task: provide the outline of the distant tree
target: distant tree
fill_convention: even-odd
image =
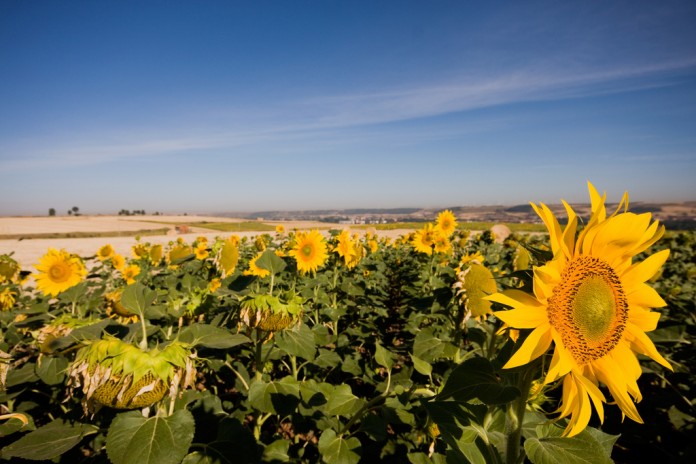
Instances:
[[[51,216],[55,216],[56,214],[56,210],[54,208],[50,208],[48,212],[48,215]]]
[[[72,215],[72,210],[68,210],[67,214],[68,212],[68,215]]]
[[[79,207],[75,206],[73,206],[71,210],[75,216],[78,216],[79,214]]]

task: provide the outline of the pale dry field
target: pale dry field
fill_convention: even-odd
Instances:
[[[205,216],[80,216],[76,217],[0,217],[0,235],[50,233],[135,231],[158,229],[169,227],[169,232],[164,235],[150,235],[140,239],[154,244],[166,244],[180,237],[190,243],[197,237],[202,235],[211,240],[217,237],[227,237],[233,234],[243,237],[251,237],[265,233],[258,231],[230,232],[214,231],[202,228],[191,228],[190,233],[178,234],[171,223],[185,224],[204,221],[211,222],[240,222],[248,220]],[[48,248],[64,249],[69,252],[85,257],[94,256],[99,247],[107,243],[112,245],[116,252],[131,258],[131,248],[136,242],[136,237],[96,237],[94,238],[40,238],[0,240],[0,254],[8,254],[14,252],[13,257],[26,270],[31,270]],[[307,221],[263,221],[264,224],[275,225],[282,224],[287,231],[318,228],[328,235],[329,228],[341,229],[347,226]],[[379,236],[387,236],[395,238],[411,231],[409,230],[376,231]],[[366,233],[364,229],[355,229],[358,234]]]

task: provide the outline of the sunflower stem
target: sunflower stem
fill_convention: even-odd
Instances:
[[[514,402],[510,404],[506,417],[506,435],[507,433],[506,460],[507,464],[515,464],[520,461],[521,443],[521,435],[525,412],[532,382],[535,376],[537,363],[531,363],[518,375],[517,386],[520,391],[520,397]]]
[[[142,338],[139,345],[141,350],[146,351],[148,346],[147,335],[147,331],[145,321],[145,319],[141,313],[140,318],[142,333]]]

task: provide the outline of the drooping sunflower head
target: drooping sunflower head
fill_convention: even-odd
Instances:
[[[0,311],[6,311],[10,310],[13,306],[16,300],[17,293],[9,288],[11,287],[6,287],[0,291]]]
[[[457,226],[456,218],[453,213],[449,210],[444,210],[438,214],[436,221],[436,227],[448,238],[455,230]]]
[[[59,251],[49,247],[48,252],[41,258],[39,264],[35,265],[38,273],[34,275],[37,284],[37,288],[46,295],[51,296],[55,296],[64,291],[76,285],[82,281],[86,274],[86,269],[82,261],[78,256],[70,254],[64,250]]]
[[[155,244],[150,247],[149,254],[150,263],[154,266],[159,265],[162,260],[163,256],[163,246],[160,244]]]
[[[314,229],[309,232],[298,232],[295,237],[295,244],[292,250],[288,254],[296,259],[298,270],[303,274],[310,272],[316,272],[318,268],[324,264],[328,257],[326,243],[324,237],[320,234],[318,230]]]
[[[471,261],[460,267],[457,273],[457,279],[453,286],[456,294],[460,302],[464,309],[464,322],[470,318],[468,317],[480,318],[491,312],[491,302],[484,298],[497,292],[497,286],[493,275],[489,269],[480,262],[476,261]]]
[[[21,270],[19,263],[7,254],[2,254],[0,257],[0,284],[7,282],[14,283],[18,283]]]
[[[174,268],[178,266],[180,262],[188,258],[194,254],[194,249],[190,246],[183,243],[178,243],[169,250],[167,257],[167,263],[169,266]]]
[[[601,382],[606,385],[624,414],[634,420],[642,422],[633,401],[639,401],[641,397],[636,381],[642,372],[635,354],[643,354],[670,369],[669,364],[658,352],[646,333],[656,328],[660,314],[650,310],[665,305],[664,301],[647,282],[658,273],[670,250],[662,250],[639,262],[634,262],[635,256],[645,251],[663,235],[664,231],[649,213],[637,214],[628,212],[628,199],[626,194],[615,212],[607,218],[604,198],[589,184],[592,214],[585,228],[577,235],[578,220],[574,210],[564,202],[569,218],[564,230],[546,204],[532,205],[545,224],[549,232],[553,258],[542,266],[534,266],[533,296],[514,289],[491,296],[490,300],[513,307],[508,311],[499,311],[494,314],[509,326],[524,329],[534,329],[505,367],[520,366],[538,357],[554,345],[553,358],[545,379],[546,384],[563,378],[561,417],[571,416],[566,435],[575,435],[585,428],[591,415],[591,403],[603,419],[602,403],[606,400],[597,385]]]
[[[99,260],[101,261],[105,261],[109,259],[111,259],[115,252],[113,246],[110,244],[105,244],[99,248],[96,255]]]
[[[118,409],[135,409],[149,406],[163,399],[168,394],[173,398],[194,384],[196,373],[194,363],[195,355],[187,345],[175,341],[162,349],[156,348],[146,351],[115,338],[109,338],[94,342],[80,349],[68,370],[69,379],[68,384],[72,392],[80,389],[84,395],[83,402],[86,410],[94,410],[100,406],[106,406]]]
[[[239,255],[238,240],[232,240],[231,236],[230,239],[223,241],[221,245],[220,244],[216,254],[214,262],[218,270],[223,278],[233,273],[239,260]]]
[[[122,255],[118,254],[114,254],[111,259],[111,263],[115,269],[120,271],[121,270],[125,268],[126,262],[125,258]]]
[[[132,246],[132,253],[134,257],[134,258],[138,259],[148,257],[149,253],[149,244],[145,243],[136,243],[138,244]]]
[[[299,296],[292,294],[288,294],[282,298],[269,295],[250,295],[241,301],[240,322],[250,328],[257,328],[269,332],[276,332],[289,328],[297,323],[301,317],[303,300]]]

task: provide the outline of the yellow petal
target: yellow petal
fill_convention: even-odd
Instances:
[[[506,364],[503,368],[514,368],[528,363],[548,350],[552,340],[550,325],[545,324],[532,331],[522,345]]]
[[[563,243],[565,247],[566,256],[569,258],[572,257],[575,252],[575,238],[577,226],[577,217],[574,211],[570,205],[565,201],[565,200],[561,200],[566,210],[568,217],[568,221],[566,226],[563,232]]]
[[[638,308],[630,308],[628,314],[628,321],[633,324],[643,332],[649,332],[655,330],[660,317],[660,313]]]
[[[651,278],[657,273],[668,257],[670,252],[670,249],[665,249],[650,256],[643,261],[635,264],[628,269],[621,277],[622,283],[626,289],[630,289],[635,287]]]
[[[534,308],[543,307],[543,305],[535,298],[526,292],[519,290],[512,289],[486,296],[484,299],[495,302],[515,308],[523,308],[530,307]]]
[[[588,188],[590,196],[591,201],[592,217],[601,222],[605,220],[606,216],[606,210],[604,204],[606,197],[606,192],[604,195],[600,196],[598,192],[592,184],[592,183],[588,181]]]
[[[639,423],[643,423],[634,403],[628,394],[627,389],[627,383],[620,366],[617,365],[613,358],[609,356],[594,360],[595,371],[600,381],[604,383],[609,389],[614,399],[624,414],[633,420]]]
[[[578,368],[577,364],[569,351],[560,342],[560,336],[552,327],[552,337],[555,343],[554,353],[546,376],[544,381],[545,385],[552,382],[556,379],[565,375],[572,370]]]
[[[555,257],[561,249],[562,242],[561,238],[562,236],[560,224],[558,222],[552,211],[543,203],[538,206],[532,203],[531,205],[535,211],[543,221],[548,231],[553,254]]]
[[[592,381],[581,374],[574,375],[574,377],[582,386],[591,399],[599,418],[602,424],[604,417],[603,402],[607,402],[604,396],[596,385]]]
[[[639,306],[643,308],[656,308],[663,307],[667,305],[660,295],[651,287],[644,283],[640,283],[634,290],[629,293],[627,288],[627,298],[630,306]]]
[[[494,312],[494,315],[511,327],[521,329],[528,329],[535,328],[543,324],[548,322],[546,310],[542,308],[532,307],[523,307],[525,308],[502,311],[498,311]]]
[[[632,350],[649,357],[660,364],[669,369],[673,370],[669,362],[660,355],[653,343],[645,333],[639,328],[630,322],[628,322],[626,326],[626,330],[630,334],[625,338],[630,342]]]

